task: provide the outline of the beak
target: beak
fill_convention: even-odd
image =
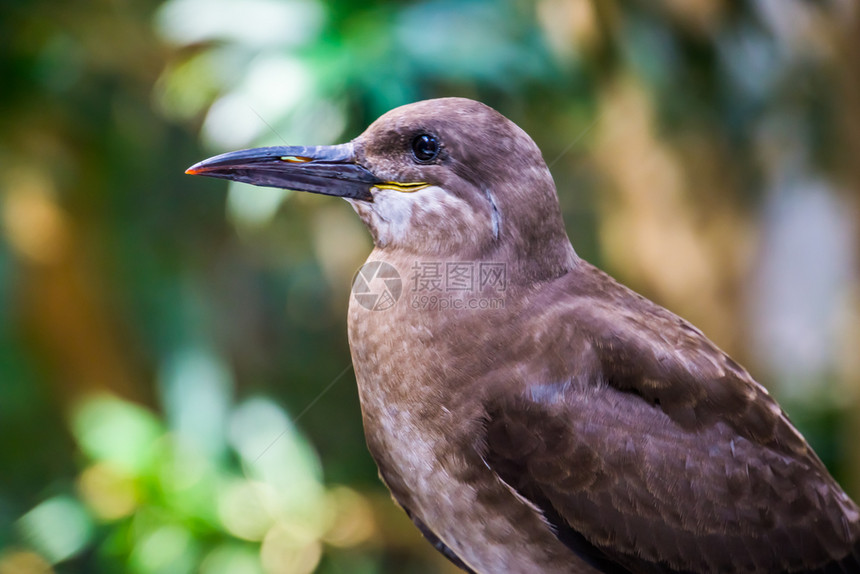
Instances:
[[[248,183],[254,185],[280,188],[368,201],[373,200],[369,189],[382,181],[356,162],[352,143],[331,146],[285,146],[257,148],[226,153],[202,161],[185,170],[187,174],[200,175]]]

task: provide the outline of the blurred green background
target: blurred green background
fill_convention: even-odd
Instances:
[[[388,499],[365,448],[345,328],[350,279],[371,248],[369,237],[345,201],[184,176],[186,166],[215,153],[257,145],[334,143],[351,139],[383,111],[418,99],[454,95],[479,99],[501,111],[534,136],[555,176],[570,236],[579,253],[633,287],[694,322],[773,391],[849,493],[860,497],[860,452],[857,391],[860,386],[860,73],[860,10],[849,0],[810,3],[802,0],[431,0],[420,2],[322,0],[4,1],[0,13],[0,574],[49,572],[220,573],[451,572]]]

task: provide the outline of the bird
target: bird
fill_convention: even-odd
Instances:
[[[369,230],[375,245],[354,284],[348,312],[348,334],[368,448],[393,498],[430,543],[461,570],[476,573],[549,573],[860,572],[860,512],[766,389],[691,323],[629,289],[577,255],[566,233],[554,181],[538,147],[520,127],[486,104],[463,98],[441,98],[410,103],[385,113],[352,142],[331,146],[279,146],[235,151],[209,158],[190,167],[186,173],[345,198]],[[382,278],[386,305],[373,304],[373,280]]]

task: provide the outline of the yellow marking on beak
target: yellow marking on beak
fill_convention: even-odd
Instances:
[[[282,156],[280,159],[285,162],[290,163],[306,163],[312,161],[313,158],[306,157],[302,156]]]
[[[430,184],[423,182],[414,182],[402,183],[389,181],[387,182],[380,183],[373,186],[379,189],[391,190],[406,193],[410,193],[429,187]]]

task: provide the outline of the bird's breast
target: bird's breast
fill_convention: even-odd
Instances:
[[[570,562],[569,553],[557,540],[537,510],[503,483],[486,465],[479,452],[484,430],[485,385],[479,374],[488,368],[484,359],[497,344],[487,334],[487,323],[493,324],[492,316],[457,312],[442,318],[437,311],[399,304],[376,310],[353,297],[349,307],[349,335],[368,447],[380,470],[381,476],[399,504],[417,518],[466,563],[478,572],[584,572]]]

